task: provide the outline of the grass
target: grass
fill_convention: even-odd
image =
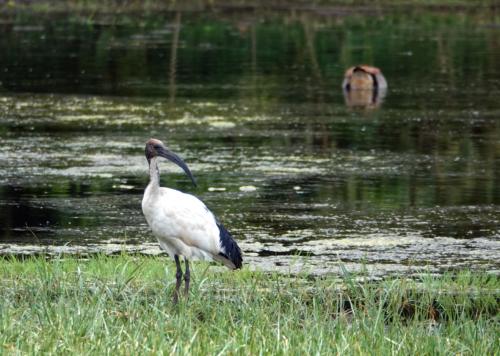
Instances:
[[[461,354],[496,355],[500,354],[498,306],[500,298],[499,276],[466,272],[435,277],[426,275],[418,281],[402,277],[379,282],[365,282],[346,273],[339,285],[338,275],[319,278],[260,273],[244,270],[236,272],[225,271],[200,263],[193,265],[191,298],[174,307],[171,302],[174,274],[174,264],[165,258],[122,255],[113,257],[99,255],[86,260],[71,257],[48,260],[38,257],[21,260],[10,258],[0,259],[0,354],[48,353],[107,354],[258,354],[381,354]]]

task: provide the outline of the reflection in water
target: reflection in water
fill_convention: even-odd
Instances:
[[[181,13],[177,12],[175,17],[174,28],[172,36],[170,57],[169,78],[169,99],[170,103],[174,103],[176,94],[176,78],[177,54],[179,43],[179,37],[181,26]]]
[[[355,108],[357,107],[369,109],[373,109],[379,107],[382,103],[387,93],[387,89],[385,88],[381,89],[375,88],[373,89],[363,89],[349,90],[345,89],[343,90],[345,102],[347,106]]]
[[[437,272],[453,266],[498,270],[500,257],[500,147],[499,94],[500,82],[498,29],[482,27],[471,33],[461,16],[422,22],[410,17],[411,26],[369,18],[337,18],[306,16],[271,16],[257,21],[254,13],[203,15],[176,12],[108,24],[103,19],[23,18],[1,22],[5,35],[0,38],[0,81],[4,91],[0,96],[0,253],[39,252],[48,245],[54,253],[125,249],[158,254],[140,210],[140,200],[148,179],[144,174],[147,165],[141,148],[148,137],[162,137],[188,162],[200,185],[194,192],[228,225],[242,244],[249,261],[263,269],[295,270],[296,266],[334,272],[339,259],[356,269],[365,261],[373,273],[410,272],[428,265]],[[346,109],[339,86],[343,69],[355,63],[377,63],[391,81],[391,94],[378,110],[359,111]],[[349,91],[348,105],[377,106],[382,96],[374,99],[372,90]],[[168,185],[188,192],[193,189],[177,169],[169,165]],[[24,23],[37,24],[45,31],[17,31]],[[425,69],[421,63],[444,63],[446,71],[436,65]],[[244,186],[258,187],[253,192],[239,189]]]

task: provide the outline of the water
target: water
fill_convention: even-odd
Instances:
[[[160,138],[187,161],[200,185],[195,189],[176,166],[162,163],[162,184],[198,195],[238,239],[245,253],[245,262],[259,269],[315,273],[338,272],[340,263],[352,270],[366,269],[373,277],[396,273],[440,272],[451,269],[478,269],[499,272],[500,264],[500,40],[499,19],[489,12],[444,14],[428,12],[423,16],[387,13],[376,17],[323,15],[308,11],[263,13],[241,10],[233,12],[170,12],[142,15],[28,14],[2,15],[0,44],[0,254],[117,252],[123,250],[153,254],[160,253],[142,215],[140,204],[148,178],[143,144],[150,137]],[[370,63],[381,67],[390,85],[382,104],[363,108],[347,106],[340,86],[345,68],[357,63]]]

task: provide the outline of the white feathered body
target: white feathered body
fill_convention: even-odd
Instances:
[[[218,255],[221,251],[219,231],[215,218],[202,201],[192,195],[168,188],[155,186],[150,183],[145,191],[142,203],[142,209],[146,219],[160,245],[170,256],[181,255],[189,259],[198,259],[205,260],[218,259]]]
[[[242,264],[241,250],[228,231],[217,220],[201,200],[192,195],[168,188],[160,186],[160,178],[157,163],[157,157],[153,157],[150,162],[150,182],[146,188],[142,202],[142,209],[146,219],[153,233],[160,243],[160,247],[168,253],[170,257],[183,256],[187,259],[216,260],[223,263],[230,269],[241,268]]]

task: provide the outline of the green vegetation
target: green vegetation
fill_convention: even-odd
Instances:
[[[40,256],[22,261],[6,258],[0,262],[0,353],[35,353],[142,354],[146,353],[241,354],[338,354],[464,354],[493,355],[499,352],[498,336],[500,329],[498,321],[499,279],[496,275],[464,273],[435,277],[427,276],[418,281],[405,278],[390,279],[382,282],[367,282],[346,273],[341,282],[334,276],[314,278],[268,274],[246,270],[233,273],[202,264],[195,264],[192,293],[189,300],[173,307],[171,298],[174,265],[164,258],[137,257],[122,255],[115,257],[98,256],[83,260],[72,257],[47,260]]]

